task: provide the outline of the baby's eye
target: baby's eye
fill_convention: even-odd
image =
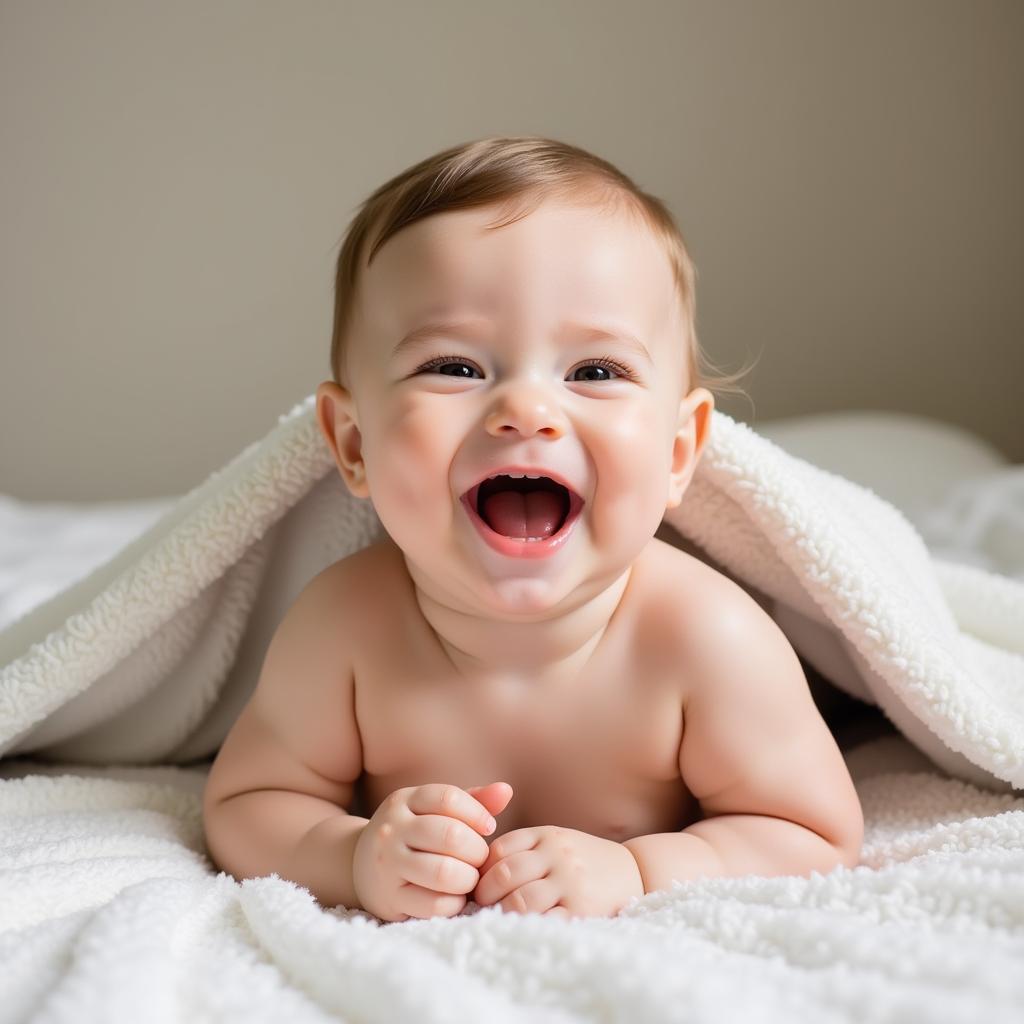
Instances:
[[[577,368],[580,370],[592,370],[599,369],[608,372],[612,372],[625,379],[634,381],[637,379],[634,373],[628,368],[610,359],[603,358],[592,361]],[[611,379],[606,377],[600,378],[589,378],[584,382],[601,382]]]
[[[465,379],[473,379],[461,371],[474,369],[470,364],[456,357],[438,356],[419,367],[418,372],[434,370],[445,375]],[[637,379],[634,373],[628,368],[610,359],[602,358],[580,365],[576,370],[603,370],[608,373],[613,373],[622,378],[633,381]],[[596,378],[587,378],[582,381],[590,383],[607,381],[613,379],[609,377],[598,377]],[[448,372],[451,367],[460,368],[452,372]]]
[[[420,366],[417,372],[423,372],[429,370],[435,370],[444,374],[462,379],[471,379],[466,374],[457,371],[450,373],[441,368],[457,367],[470,370],[474,369],[470,364],[460,359],[452,357],[439,356],[432,359]]]

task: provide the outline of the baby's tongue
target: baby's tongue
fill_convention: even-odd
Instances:
[[[495,532],[511,537],[546,537],[556,532],[562,523],[563,501],[559,494],[550,491],[536,490],[523,493],[511,490],[501,490],[493,493],[480,503],[481,516]]]

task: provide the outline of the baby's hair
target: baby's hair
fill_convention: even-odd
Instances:
[[[361,271],[370,265],[379,249],[400,230],[427,217],[450,211],[498,205],[502,213],[486,227],[492,231],[525,217],[546,199],[630,214],[652,230],[667,252],[688,325],[687,366],[689,389],[702,386],[716,392],[745,393],[736,383],[746,371],[722,375],[701,350],[696,335],[696,271],[680,230],[665,203],[640,189],[631,179],[607,161],[571,144],[538,136],[484,138],[446,149],[413,165],[377,188],[359,207],[345,234],[337,264],[331,358],[331,369],[335,382],[346,387],[343,373],[346,350],[345,343]]]

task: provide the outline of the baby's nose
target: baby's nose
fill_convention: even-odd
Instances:
[[[541,388],[526,386],[519,386],[514,389],[505,390],[486,417],[486,429],[493,435],[517,432],[528,437],[540,433],[553,437],[562,437],[566,428],[565,416],[558,404]]]

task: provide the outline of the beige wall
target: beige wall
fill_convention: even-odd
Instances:
[[[27,499],[99,499],[169,495],[187,490],[272,426],[327,375],[332,271],[339,241],[356,204],[388,176],[444,146],[491,134],[545,133],[596,151],[671,204],[699,266],[698,330],[713,359],[731,370],[759,358],[745,385],[755,402],[725,401],[719,407],[750,422],[823,409],[890,409],[924,414],[969,428],[1024,462],[1024,116],[1024,3],[920,0],[725,2],[309,2],[9,2],[0,10],[0,492]]]

